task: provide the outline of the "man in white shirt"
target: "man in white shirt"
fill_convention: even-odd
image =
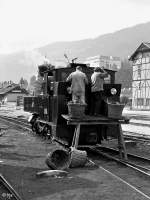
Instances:
[[[90,114],[92,115],[96,115],[100,114],[100,112],[102,101],[103,90],[104,78],[108,76],[107,72],[105,71],[103,67],[102,68],[98,67],[97,66],[94,70],[94,72],[91,77],[91,109]]]
[[[77,66],[76,69],[76,71],[71,73],[68,77],[66,81],[69,82],[69,81],[71,82],[71,86],[72,100],[75,103],[80,103],[85,104],[85,86],[88,82],[87,76],[82,72],[82,68],[79,66]]]

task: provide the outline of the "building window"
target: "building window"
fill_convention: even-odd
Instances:
[[[150,106],[150,98],[147,98],[146,101],[146,106]]]
[[[139,82],[138,87],[139,91],[141,88],[141,82]]]
[[[144,99],[142,98],[138,98],[137,101],[137,106],[142,106],[144,102]]]
[[[141,78],[141,65],[138,65],[138,70],[137,68],[138,74],[138,78]]]

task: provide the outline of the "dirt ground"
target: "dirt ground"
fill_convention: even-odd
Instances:
[[[118,199],[127,200],[133,200],[131,199],[141,200],[146,199],[136,192],[101,169],[93,166],[88,165],[82,168],[76,168],[68,169],[68,176],[62,178],[48,177],[40,178],[36,176],[36,173],[43,170],[48,170],[45,160],[47,153],[52,149],[54,145],[50,144],[46,141],[40,137],[35,136],[33,133],[25,132],[5,125],[6,131],[0,138],[0,172],[6,179],[21,197],[24,200],[80,200],[114,200]],[[4,127],[4,123],[0,122],[0,127]],[[0,200],[4,200],[0,196]]]

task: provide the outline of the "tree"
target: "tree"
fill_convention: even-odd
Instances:
[[[20,86],[25,89],[27,89],[28,85],[28,81],[22,77],[21,78],[19,82]]]
[[[20,85],[23,85],[24,84],[24,80],[22,76],[19,82]]]
[[[124,59],[121,64],[121,68],[120,69],[116,74],[116,83],[120,83],[122,84],[122,88],[131,88],[132,86],[132,66],[130,62],[129,63],[128,59]]]
[[[34,84],[34,92],[35,96],[40,95],[42,91],[43,77],[41,77],[38,73],[38,77]]]
[[[30,81],[29,85],[32,86],[33,86],[36,81],[36,76],[34,75],[30,78]]]
[[[28,82],[25,78],[24,80],[24,89],[27,89],[28,85]]]
[[[28,88],[30,94],[33,95],[34,93],[36,80],[36,76],[34,74],[30,79],[29,85]]]

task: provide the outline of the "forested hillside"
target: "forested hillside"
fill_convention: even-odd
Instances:
[[[125,61],[125,65],[123,61],[129,57],[136,49],[142,42],[150,42],[150,23],[140,24],[136,26],[120,30],[113,33],[105,34],[93,39],[87,39],[78,41],[68,42],[58,42],[41,47],[38,48],[31,51],[25,52],[24,51],[12,54],[6,55],[0,55],[0,71],[1,69],[0,78],[1,81],[7,80],[11,80],[15,82],[20,80],[21,76],[26,79],[29,80],[31,76],[37,74],[37,65],[41,62],[45,55],[51,62],[58,61],[67,61],[64,57],[64,53],[66,53],[70,60],[76,57],[79,59],[76,61],[84,61],[87,57],[91,56],[102,55],[114,56],[118,56],[122,59],[123,63],[122,67],[117,74],[117,81],[128,87],[131,81],[131,74],[132,69],[131,69],[129,64]]]

